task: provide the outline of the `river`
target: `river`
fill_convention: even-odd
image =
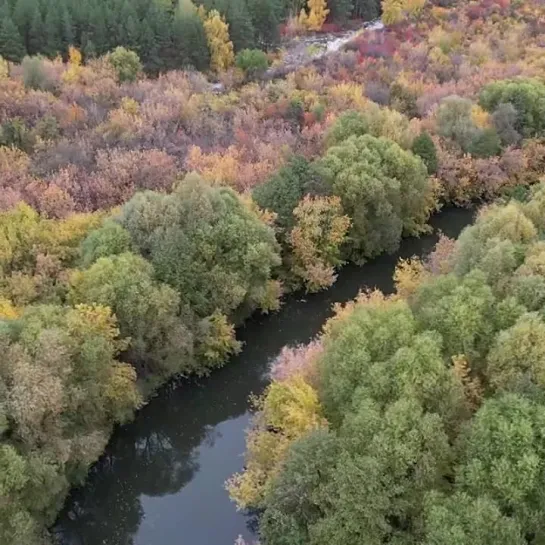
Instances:
[[[72,492],[53,531],[64,545],[231,545],[240,533],[247,541],[252,539],[255,519],[236,511],[223,487],[224,481],[243,466],[244,436],[250,418],[248,396],[252,393],[260,393],[268,383],[267,373],[270,363],[284,346],[307,342],[320,332],[321,326],[332,313],[332,303],[349,301],[363,288],[377,288],[390,293],[393,288],[392,275],[397,259],[426,254],[434,247],[437,229],[454,238],[473,218],[474,210],[448,208],[431,220],[435,233],[416,239],[404,239],[398,254],[380,257],[361,267],[347,266],[340,273],[336,284],[329,290],[311,295],[300,293],[288,297],[278,313],[253,317],[237,333],[245,344],[242,352],[210,377],[167,387],[137,414],[133,422],[116,430],[104,454],[91,470],[86,485]]]

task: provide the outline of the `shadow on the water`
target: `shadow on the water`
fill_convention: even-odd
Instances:
[[[238,332],[238,337],[245,342],[243,352],[207,379],[182,381],[176,388],[169,384],[137,414],[133,422],[116,430],[104,454],[92,469],[85,486],[72,492],[53,530],[61,543],[69,545],[230,545],[239,534],[250,538],[256,529],[256,517],[237,513],[223,486],[225,479],[243,467],[244,431],[248,424],[248,395],[262,391],[266,385],[268,366],[284,345],[307,342],[319,332],[323,323],[331,315],[333,302],[345,302],[355,297],[360,289],[377,287],[387,293],[393,290],[392,275],[397,259],[430,253],[436,241],[438,229],[453,237],[472,221],[473,210],[448,208],[432,219],[434,233],[417,239],[404,239],[398,254],[380,257],[361,267],[347,266],[340,273],[336,284],[328,291],[311,295],[300,293],[288,297],[279,313],[251,318]]]

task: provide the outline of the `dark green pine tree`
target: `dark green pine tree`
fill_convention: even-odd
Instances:
[[[155,33],[145,17],[140,24],[138,42],[139,45],[138,52],[146,72],[155,74],[159,72],[161,68],[161,60],[159,56],[159,52],[157,42],[155,38]]]
[[[173,68],[174,54],[172,40],[172,16],[163,5],[151,1],[147,14],[145,18],[154,36],[154,46],[157,51],[158,67],[158,71],[162,71]]]
[[[39,53],[44,52],[44,49],[47,39],[44,23],[41,11],[38,5],[36,5],[33,14],[28,36],[28,44],[27,49],[29,55],[36,55]]]
[[[63,43],[60,19],[60,14],[58,8],[55,3],[47,4],[44,24],[45,36],[45,40],[44,45],[41,49],[48,57],[54,57],[63,51]]]
[[[176,63],[178,68],[190,65],[196,69],[203,71],[209,69],[210,57],[206,36],[202,22],[192,5],[187,4],[186,6],[180,5],[175,14],[173,26],[173,45],[176,52]]]
[[[354,16],[369,21],[377,19],[380,15],[380,0],[354,0]]]
[[[256,42],[255,31],[246,0],[228,0],[224,14],[225,14],[226,21],[229,25],[229,34],[236,53],[244,49],[251,49],[256,47]]]
[[[252,22],[256,32],[256,40],[260,47],[267,49],[276,47],[279,42],[279,30],[278,28],[279,22],[276,11],[278,5],[272,0],[252,0],[252,2],[248,5],[252,19]]]
[[[341,24],[345,23],[350,17],[353,9],[353,0],[328,0],[327,5],[330,10],[329,17],[332,21],[336,23]]]
[[[94,51],[94,54],[99,56],[107,52],[110,48],[110,43],[106,31],[106,23],[105,14],[100,4],[96,3],[89,8],[89,22],[88,24],[89,28],[87,36],[86,43],[92,42]]]
[[[12,17],[13,21],[17,27],[20,35],[21,35],[26,50],[29,51],[29,36],[35,11],[39,8],[37,0],[17,0],[15,4]]]
[[[67,55],[68,49],[70,45],[74,45],[75,41],[74,37],[74,33],[71,15],[65,5],[62,9],[60,19],[61,52],[65,56]]]
[[[15,24],[11,18],[8,11],[7,4],[0,14],[0,55],[6,60],[12,62],[20,62],[25,54],[25,50],[21,36]]]

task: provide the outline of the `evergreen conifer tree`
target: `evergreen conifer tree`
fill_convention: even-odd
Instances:
[[[28,41],[27,50],[29,55],[36,55],[42,51],[43,53],[46,42],[46,34],[42,15],[38,5],[36,3],[28,35]]]
[[[35,10],[38,8],[38,4],[36,0],[17,0],[15,4],[12,17],[13,21],[17,27],[20,35],[21,35],[26,50],[29,51],[29,36],[33,18]]]
[[[25,54],[25,50],[22,39],[16,26],[10,16],[7,7],[0,14],[0,56],[6,60],[12,62],[20,62]]]
[[[210,54],[204,29],[203,23],[194,6],[189,0],[185,0],[179,4],[175,14],[173,30],[173,41],[177,54],[178,62],[178,66],[189,65],[193,66],[196,70],[205,70],[209,68],[210,62]]]
[[[55,4],[52,3],[47,5],[47,10],[45,16],[44,26],[45,32],[45,41],[42,50],[47,56],[54,57],[62,51],[63,45],[59,13],[58,9],[56,9]]]
[[[257,43],[264,48],[272,48],[279,44],[279,33],[278,26],[279,22],[276,11],[278,7],[273,0],[252,0],[248,7],[249,7],[253,25],[255,29]]]
[[[246,0],[229,0],[224,13],[225,19],[229,26],[229,32],[231,40],[234,46],[235,52],[241,51],[245,49],[252,49],[256,47],[255,35],[255,31]]]

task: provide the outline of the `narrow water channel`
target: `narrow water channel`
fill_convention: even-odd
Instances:
[[[223,486],[224,481],[243,466],[244,432],[249,423],[248,396],[252,393],[260,393],[267,384],[267,368],[283,346],[307,342],[319,332],[322,325],[332,312],[332,303],[349,301],[363,288],[377,287],[385,292],[393,291],[392,274],[398,258],[429,254],[437,239],[437,229],[454,238],[473,220],[474,211],[450,208],[433,218],[434,234],[417,239],[404,239],[397,254],[378,258],[362,267],[348,266],[342,270],[335,285],[328,291],[312,295],[296,294],[288,298],[279,313],[252,318],[237,334],[245,344],[242,353],[209,378],[185,382],[176,388],[168,387],[139,412],[133,422],[116,431],[105,453],[91,471],[86,486],[72,492],[54,529],[63,545],[231,545],[239,534],[251,540],[254,521],[243,513],[237,513]]]

